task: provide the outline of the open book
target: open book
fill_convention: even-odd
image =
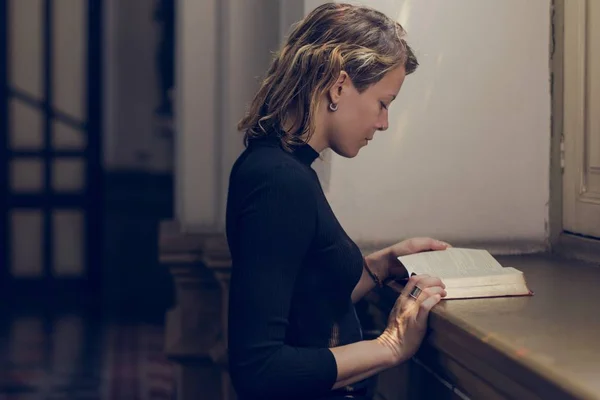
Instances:
[[[440,277],[446,287],[447,295],[444,299],[453,299],[487,297],[522,296],[533,295],[527,286],[523,273],[513,267],[504,267],[486,250],[458,248],[450,248],[445,250],[424,252],[398,257],[407,270],[409,276],[413,274],[425,274]],[[401,289],[400,283],[394,282],[389,285]]]

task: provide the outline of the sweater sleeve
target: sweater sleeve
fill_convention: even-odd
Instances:
[[[329,392],[337,379],[337,366],[332,352],[327,348],[295,348],[284,344],[290,305],[296,277],[313,237],[316,227],[316,205],[307,177],[295,168],[281,167],[273,170],[258,183],[243,182],[244,189],[239,192],[233,226],[235,239],[230,242],[233,263],[230,290],[229,317],[229,365],[232,382],[241,398],[261,399],[306,397]]]

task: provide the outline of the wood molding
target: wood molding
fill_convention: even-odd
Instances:
[[[550,72],[551,76],[551,100],[552,104],[551,125],[550,183],[550,189],[548,234],[550,244],[555,244],[563,229],[563,181],[562,158],[562,150],[564,111],[563,99],[564,95],[564,0],[553,0],[551,10]]]

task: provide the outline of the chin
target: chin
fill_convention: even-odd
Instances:
[[[357,156],[360,150],[360,148],[352,149],[348,149],[332,148],[333,151],[337,154],[345,158],[353,158]]]

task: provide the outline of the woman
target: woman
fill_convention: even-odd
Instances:
[[[373,138],[374,132],[388,129],[388,108],[399,92],[405,77],[416,69],[418,64],[410,48],[402,38],[404,32],[401,26],[381,13],[366,7],[331,3],[317,8],[295,26],[283,47],[276,57],[239,128],[245,133],[246,148],[234,165],[230,177],[227,210],[227,234],[232,260],[229,314],[229,366],[233,384],[241,400],[347,398],[366,399],[367,378],[407,360],[416,352],[424,335],[428,313],[445,295],[444,285],[437,277],[412,276],[391,313],[387,327],[381,336],[373,340],[363,340],[359,322],[353,305],[377,285],[405,271],[396,257],[420,251],[444,249],[450,245],[428,238],[409,239],[363,258],[360,250],[344,231],[329,206],[311,164],[327,147],[344,157],[352,158]]]

